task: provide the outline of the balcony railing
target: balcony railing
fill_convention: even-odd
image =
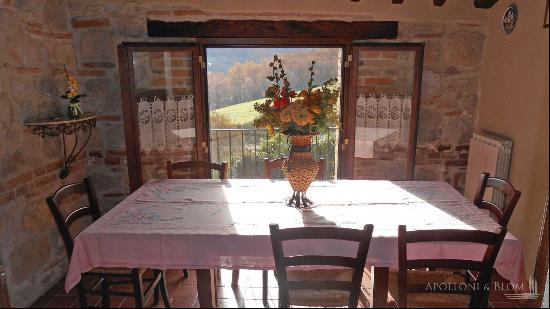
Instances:
[[[285,136],[280,134],[273,136],[269,136],[266,129],[211,129],[210,134],[211,158],[213,162],[227,162],[229,167],[228,178],[263,178],[263,162],[264,158],[268,158],[272,159],[282,157],[288,157],[289,151],[289,141]],[[325,179],[334,179],[336,174],[337,154],[336,148],[338,137],[338,127],[331,127],[328,132],[317,135],[313,138],[312,153],[314,159],[324,158]],[[277,177],[281,177],[280,172]]]

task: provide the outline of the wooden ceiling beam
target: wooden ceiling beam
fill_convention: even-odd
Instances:
[[[490,8],[499,1],[497,0],[474,0],[474,4],[475,8],[489,9]]]
[[[153,37],[174,37],[197,38],[349,38],[358,40],[371,39],[396,39],[398,34],[398,21],[355,21],[351,22],[322,20],[316,21],[297,21],[293,20],[285,21],[250,20],[212,20],[201,22],[184,21],[178,22],[172,22],[153,20],[147,20],[148,36]]]

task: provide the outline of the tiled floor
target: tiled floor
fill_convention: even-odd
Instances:
[[[253,308],[264,307],[271,307],[273,308],[277,306],[277,284],[272,273],[270,271],[269,281],[269,286],[268,303],[264,304],[262,300],[262,288],[261,271],[253,271],[241,270],[239,282],[239,287],[235,289],[231,287],[231,271],[222,270],[218,288],[218,306],[231,308],[236,307],[249,307]],[[196,280],[194,271],[189,271],[189,278],[183,281],[181,271],[173,270],[167,272],[167,281],[172,307],[198,307],[196,287]],[[75,289],[68,294],[65,293],[63,287],[63,281],[61,281],[36,302],[32,307],[36,308],[40,307],[53,308],[74,308],[79,307],[78,297]],[[490,298],[491,300],[491,306],[496,308],[505,307],[519,308],[520,303],[508,301],[504,295],[493,293]],[[112,297],[111,304],[112,308],[127,308],[134,307],[134,303],[132,298],[117,297]],[[100,297],[89,297],[89,305],[94,306],[100,306]],[[369,297],[368,291],[360,302],[360,306],[364,307],[364,303],[368,302]],[[161,301],[159,308],[163,306]]]

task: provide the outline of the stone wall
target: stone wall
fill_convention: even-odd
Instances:
[[[24,122],[63,112],[65,106],[58,97],[65,89],[62,71],[63,64],[76,73],[83,92],[89,94],[82,102],[83,110],[101,114],[88,150],[86,167],[76,168],[68,182],[83,177],[85,168],[96,184],[103,210],[110,209],[129,193],[116,46],[124,41],[182,41],[178,39],[147,38],[146,19],[187,20],[202,20],[219,18],[246,19],[254,18],[285,19],[400,20],[399,41],[426,42],[418,141],[416,179],[443,179],[462,189],[468,153],[468,140],[475,122],[479,88],[479,75],[484,39],[484,13],[479,10],[455,10],[460,4],[450,4],[439,11],[428,1],[425,8],[410,1],[401,6],[363,1],[357,5],[370,5],[387,9],[361,11],[353,8],[354,3],[338,4],[346,8],[341,11],[328,9],[329,15],[320,5],[310,12],[301,3],[296,5],[300,11],[292,15],[256,4],[257,10],[241,2],[239,7],[219,8],[219,4],[190,1],[194,5],[184,5],[172,0],[161,4],[151,0],[127,1],[51,0],[38,3],[28,0],[0,0],[0,41],[6,51],[0,54],[0,87],[4,108],[0,116],[0,141],[0,217],[1,263],[7,266],[12,302],[18,306],[27,306],[64,274],[65,260],[61,242],[43,198],[62,184],[56,177],[61,158],[60,141],[54,138],[44,139],[34,136],[23,126]],[[422,15],[441,16],[434,19],[416,17],[416,10]],[[454,20],[444,22],[446,16],[456,16]],[[329,1],[324,1],[327,6],[336,5]],[[198,9],[204,3],[206,9]]]
[[[479,76],[484,38],[484,24],[453,22],[446,23],[405,21],[400,23],[399,37],[397,41],[426,42],[418,139],[416,178],[424,180],[439,179],[447,181],[459,189],[463,190],[468,152],[468,141],[475,123],[477,102],[479,94]],[[114,4],[96,2],[68,1],[77,53],[79,77],[87,91],[97,94],[86,109],[104,114],[98,125],[98,131],[91,150],[94,179],[101,183],[99,191],[105,207],[110,208],[128,193],[119,84],[116,54],[116,46],[123,41],[166,41],[166,39],[148,38],[146,32],[146,19],[185,20],[203,20],[213,18],[223,18],[223,16],[190,9],[183,6],[153,6],[150,1],[131,2]],[[301,19],[316,18],[305,15]]]
[[[58,97],[67,89],[62,65],[67,65],[68,70],[74,72],[75,62],[72,35],[69,27],[66,5],[63,0],[49,0],[37,5],[36,1],[22,1],[2,0],[0,4],[0,92],[2,111],[0,118],[0,261],[7,269],[7,279],[11,302],[14,307],[24,307],[29,305],[62,277],[65,273],[66,259],[61,239],[44,199],[64,183],[83,178],[85,161],[82,156],[72,169],[70,178],[60,182],[57,177],[62,161],[61,138],[41,138],[35,135],[25,126],[25,122],[66,113],[66,103]]]

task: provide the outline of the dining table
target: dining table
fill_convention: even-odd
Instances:
[[[195,179],[155,179],[147,182],[89,226],[76,237],[65,283],[66,292],[70,291],[81,279],[81,274],[98,267],[144,267],[152,269],[196,269],[198,297],[201,307],[216,307],[215,275],[218,269],[240,269],[273,270],[275,266],[271,244],[269,224],[276,223],[280,228],[326,226],[361,229],[367,224],[374,224],[374,229],[366,263],[373,269],[373,305],[380,308],[386,305],[389,270],[398,266],[397,238],[399,225],[406,225],[408,230],[458,229],[496,231],[500,228],[487,212],[478,208],[448,183],[440,181],[339,180],[314,182],[307,191],[308,198],[314,202],[314,206],[305,210],[286,206],[286,201],[293,193],[288,181],[261,179],[231,179],[227,180]],[[467,259],[481,260],[487,247],[477,244],[449,242],[421,243],[408,248],[409,258]],[[508,231],[495,264],[495,269],[503,277],[511,282],[523,282],[523,258],[521,242]],[[358,246],[350,242],[318,240],[308,242],[294,241],[284,246],[287,254],[309,254],[354,256]]]

